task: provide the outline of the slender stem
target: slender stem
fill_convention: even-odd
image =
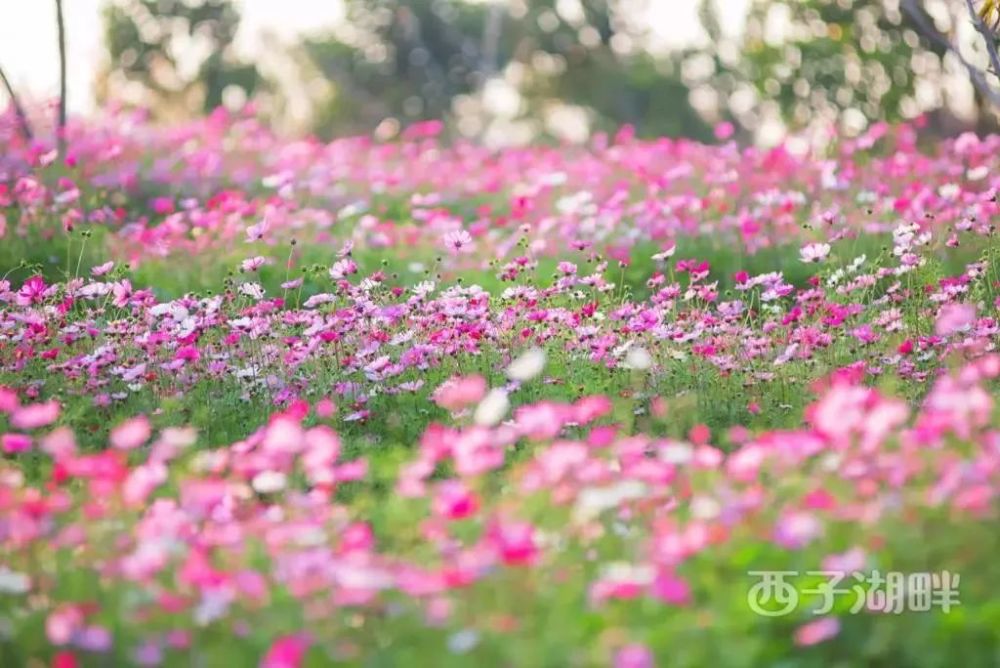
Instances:
[[[2,67],[0,67],[0,79],[9,97],[20,126],[20,130],[26,140],[30,142],[33,138],[33,134],[26,114],[11,84]]]

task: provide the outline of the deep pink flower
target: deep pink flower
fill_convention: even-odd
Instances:
[[[14,454],[26,452],[31,448],[32,442],[30,437],[23,434],[8,433],[0,436],[0,448],[6,454]]]
[[[311,643],[301,634],[294,634],[281,637],[274,641],[260,664],[261,668],[300,668]]]
[[[539,548],[537,544],[535,528],[530,523],[524,522],[507,521],[494,523],[487,531],[486,538],[503,562],[508,565],[530,565],[536,560],[539,554]]]
[[[437,485],[432,505],[435,513],[446,519],[453,520],[462,519],[475,514],[480,506],[478,498],[463,482],[455,480],[447,480]]]
[[[20,306],[30,306],[44,300],[48,288],[43,278],[36,275],[26,280],[17,294],[15,303]]]

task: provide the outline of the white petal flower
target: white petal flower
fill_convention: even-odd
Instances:
[[[254,490],[261,494],[269,494],[279,492],[285,488],[288,479],[284,473],[277,471],[262,471],[254,476],[251,483]]]
[[[506,415],[510,407],[509,399],[506,392],[501,389],[493,389],[486,395],[477,407],[474,414],[474,421],[477,425],[484,426],[494,426],[500,423]]]
[[[809,263],[815,263],[820,262],[828,256],[831,250],[831,245],[824,243],[811,243],[800,249],[800,258],[802,262]]]
[[[648,370],[652,366],[653,362],[652,357],[646,349],[642,347],[631,347],[626,354],[623,364],[624,368],[633,370],[642,371]]]
[[[537,347],[533,347],[521,355],[508,366],[507,371],[508,377],[512,380],[524,382],[536,377],[542,372],[546,360],[546,356],[543,350]]]
[[[0,593],[11,594],[23,594],[29,591],[30,587],[30,579],[26,574],[11,570],[4,566],[0,566]]]

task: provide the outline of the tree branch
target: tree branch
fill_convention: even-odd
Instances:
[[[901,6],[914,23],[923,36],[948,52],[952,53],[967,72],[970,80],[977,90],[996,107],[1000,108],[1000,91],[991,86],[987,80],[985,72],[968,61],[955,44],[933,26],[927,15],[916,0],[903,0]],[[981,30],[979,34],[986,36],[987,48],[991,54],[991,61],[1000,63],[997,53],[996,46],[986,26],[982,25],[985,35]],[[975,20],[979,31],[981,21],[970,0],[966,1]],[[1000,76],[1000,64],[994,64],[995,70],[994,75]]]
[[[26,140],[30,142],[33,138],[33,134],[26,114],[13,88],[2,67],[0,67],[0,78],[9,97],[15,114],[19,122],[20,130]]]
[[[970,17],[977,31],[983,39],[990,59],[994,76],[1000,77],[1000,55],[997,50],[996,43],[996,35],[985,23],[983,19],[976,10],[972,0],[966,0],[966,3]]]

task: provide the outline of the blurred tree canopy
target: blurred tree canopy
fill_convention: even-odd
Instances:
[[[862,124],[867,120],[897,121],[917,113],[915,87],[919,75],[918,56],[928,48],[905,20],[900,10],[880,0],[787,0],[764,2],[753,2],[748,18],[741,65],[760,96],[776,102],[783,118],[795,125],[806,125],[817,113],[832,112],[848,121]],[[784,38],[768,38],[768,22],[784,21]],[[931,48],[939,59],[943,54],[942,48]]]
[[[921,0],[752,0],[739,48],[741,58],[728,64],[719,63],[716,72],[750,85],[758,102],[756,112],[763,106],[769,107],[791,128],[803,127],[820,117],[836,120],[850,130],[859,131],[872,121],[898,121],[926,113],[950,116],[947,81],[949,77],[961,79],[965,72],[949,72],[947,43],[968,19],[966,0],[942,0],[934,3]],[[971,91],[975,116],[987,123],[995,112],[979,92]]]
[[[509,124],[525,124],[536,134],[557,135],[566,118],[584,118],[588,131],[612,130],[629,123],[643,136],[685,136],[708,141],[719,121],[733,121],[738,131],[750,136],[770,121],[793,130],[831,121],[854,133],[877,120],[898,121],[929,112],[950,120],[942,125],[956,129],[956,102],[947,83],[967,76],[949,46],[968,24],[966,0],[752,0],[740,34],[727,34],[720,18],[730,5],[724,0],[700,0],[701,40],[667,50],[651,49],[650,28],[642,18],[651,0],[344,0],[345,20],[291,48],[299,75],[307,84],[320,82],[330,94],[313,105],[311,128],[321,136],[373,131],[389,119],[396,127],[421,120],[444,118],[465,135],[484,134],[499,117]],[[241,18],[232,0],[117,0],[106,6],[105,29],[111,64],[107,79],[143,91],[146,103],[156,107],[183,106],[204,111],[218,106],[231,91],[246,98],[265,86],[259,68],[236,57],[232,48]],[[993,119],[995,111],[981,91],[966,87],[975,118]]]
[[[595,127],[612,127],[631,122],[644,134],[710,137],[709,126],[690,106],[685,87],[668,63],[664,66],[639,47],[644,27],[629,22],[643,3],[608,0],[536,0],[520,3],[470,3],[458,0],[347,0],[347,23],[338,30],[307,40],[302,47],[319,73],[330,80],[339,94],[319,123],[320,133],[329,134],[347,126],[357,130],[371,129],[382,118],[391,117],[406,121],[439,118],[451,112],[457,99],[477,92],[492,75],[513,70],[521,100],[520,114],[527,117],[538,116],[541,107],[554,100],[587,109]]]
[[[240,12],[231,0],[114,0],[106,5],[104,11],[105,41],[111,64],[104,77],[103,94],[112,86],[116,94],[136,103],[146,105],[162,115],[185,110],[211,111],[223,103],[225,94],[233,94],[247,100],[255,91],[262,80],[255,64],[242,61],[233,54],[233,45],[240,23]]]

